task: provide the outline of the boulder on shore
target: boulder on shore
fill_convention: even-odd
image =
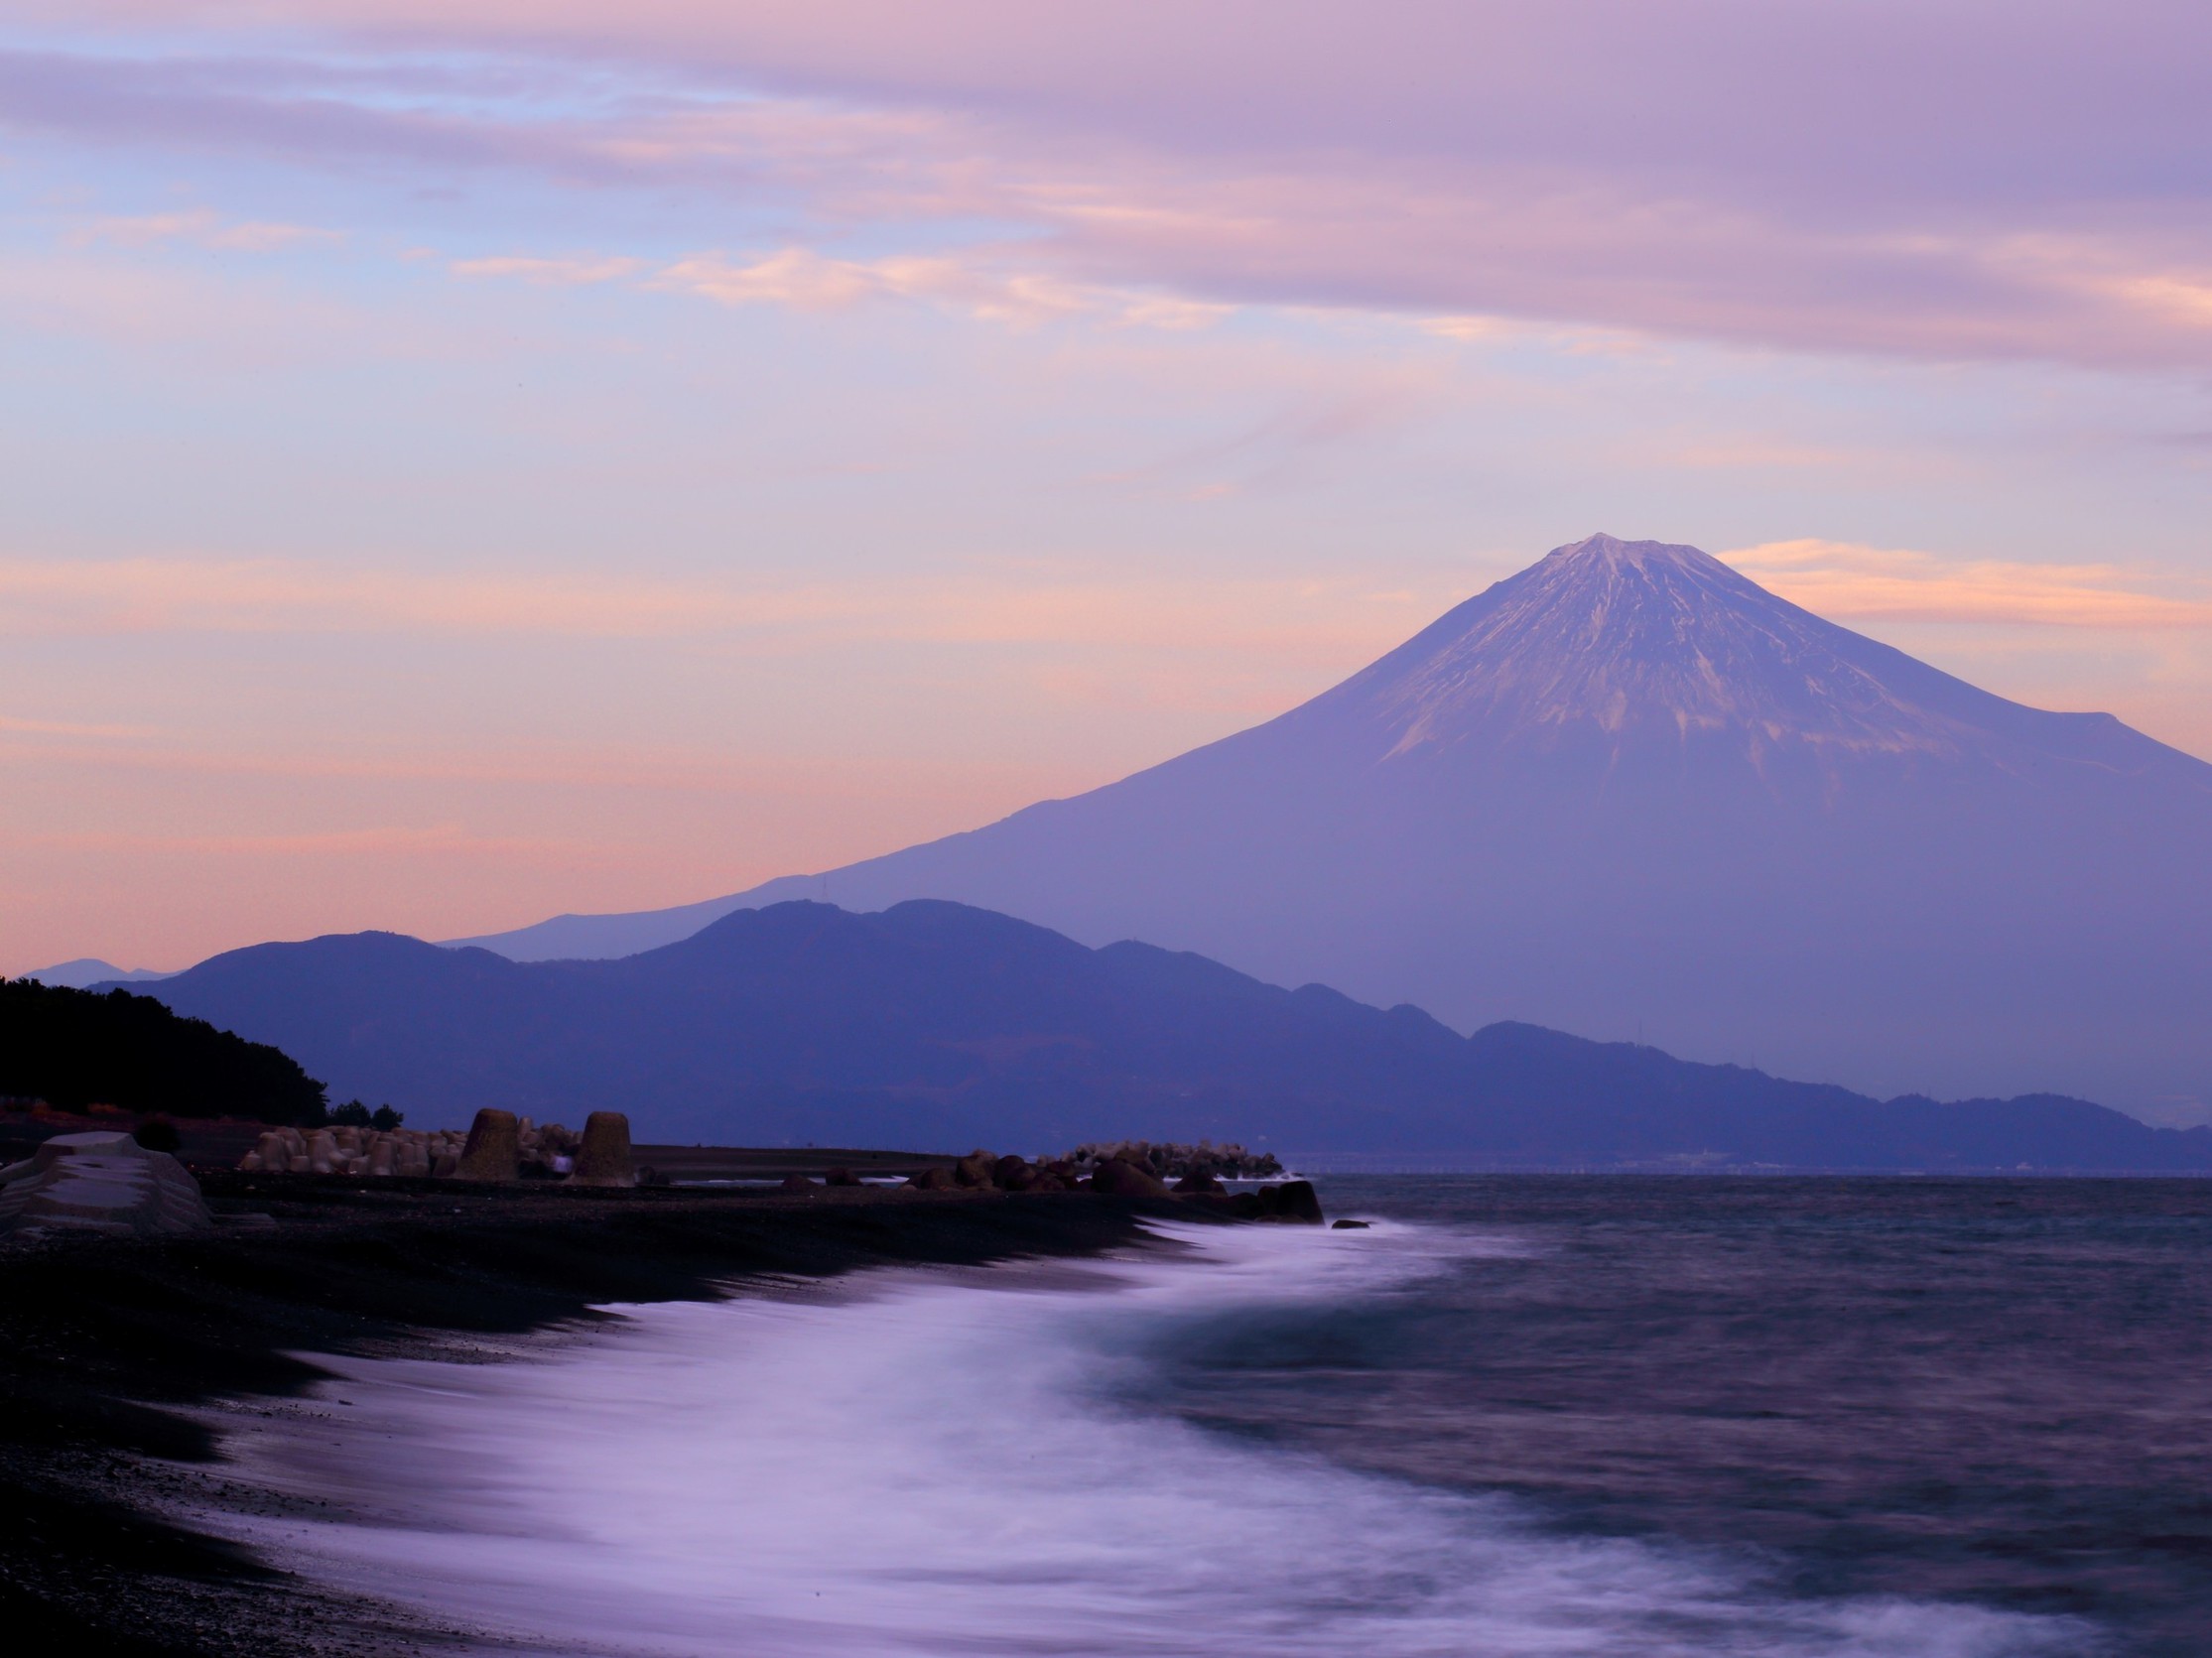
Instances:
[[[953,1173],[956,1184],[965,1188],[988,1189],[994,1186],[996,1160],[987,1150],[977,1149],[956,1162]]]
[[[568,1184],[588,1187],[629,1187],[638,1183],[633,1166],[630,1126],[625,1112],[593,1111],[587,1116]]]
[[[195,1180],[174,1156],[140,1146],[128,1132],[92,1132],[54,1136],[41,1145],[31,1158],[0,1170],[0,1233],[73,1228],[123,1235],[145,1235],[201,1230],[213,1224]]]
[[[906,1183],[909,1188],[926,1191],[952,1191],[959,1187],[952,1171],[942,1166],[933,1166],[919,1171],[910,1177]]]
[[[1100,1164],[1091,1181],[1091,1191],[1103,1194],[1125,1197],[1163,1197],[1169,1195],[1169,1188],[1147,1169],[1115,1157]]]
[[[1323,1223],[1325,1217],[1312,1184],[1306,1181],[1292,1181],[1236,1195],[1234,1201],[1235,1211],[1240,1217],[1262,1220],[1317,1224]]]
[[[1227,1189],[1221,1181],[1209,1172],[1201,1170],[1188,1174],[1174,1184],[1172,1191],[1177,1195],[1198,1195],[1221,1196],[1226,1195]]]
[[[520,1151],[520,1124],[513,1112],[487,1107],[477,1111],[455,1171],[455,1178],[477,1181],[510,1182],[519,1179]]]

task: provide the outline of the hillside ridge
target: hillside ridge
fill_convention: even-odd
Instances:
[[[386,934],[337,936],[227,953],[153,988],[174,1006],[300,1055],[341,1092],[387,1100],[430,1121],[489,1104],[565,1120],[617,1101],[645,1137],[719,1143],[987,1145],[1047,1152],[1099,1137],[1217,1138],[1311,1153],[1426,1153],[1502,1167],[1667,1166],[2212,1168],[2212,1130],[2156,1130],[2087,1100],[1879,1100],[1846,1090],[1502,1021],[1464,1037],[1412,1005],[1379,1009],[1317,983],[1285,989],[1198,956],[1125,940],[1096,950],[1032,923],[949,902],[921,900],[862,915],[807,900],[736,912],[684,941],[622,959],[527,963]]]

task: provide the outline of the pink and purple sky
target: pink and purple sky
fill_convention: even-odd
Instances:
[[[2200,4],[1954,0],[436,0],[0,3],[0,972],[82,955],[166,968],[260,939],[384,926],[435,938],[695,899],[898,846],[1107,780],[1266,716],[1336,681],[1484,583],[1595,529],[1701,544],[1795,600],[2024,701],[2112,711],[2172,744],[2212,756],[2212,10]]]

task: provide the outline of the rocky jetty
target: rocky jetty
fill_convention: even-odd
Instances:
[[[178,1160],[166,1152],[148,1149],[126,1132],[89,1132],[54,1136],[41,1145],[31,1158],[0,1170],[0,1233],[30,1236],[49,1229],[85,1230],[123,1235],[148,1235],[204,1230],[213,1223],[196,1182]]]
[[[933,1166],[910,1177],[908,1187],[922,1191],[1088,1192],[1126,1198],[1179,1198],[1225,1208],[1239,1218],[1319,1224],[1325,1219],[1312,1184],[1295,1180],[1233,1195],[1205,1164],[1183,1163],[1181,1177],[1171,1186],[1160,1170],[1168,1152],[1194,1152],[1192,1147],[1153,1147],[1140,1142],[1115,1148],[1112,1155],[1077,1161],[1074,1156],[1039,1164],[1014,1155],[997,1157],[980,1148],[958,1160],[951,1170]],[[1209,1153],[1233,1152],[1242,1155],[1242,1148],[1208,1148]],[[1279,1173],[1280,1166],[1270,1155],[1264,1161]]]
[[[1274,1153],[1253,1153],[1239,1143],[1217,1144],[1207,1139],[1194,1144],[1136,1140],[1087,1143],[1068,1153],[1066,1159],[1088,1175],[1105,1162],[1117,1160],[1147,1169],[1161,1181],[1175,1181],[1192,1176],[1209,1176],[1218,1180],[1272,1178],[1285,1172]]]
[[[627,1117],[619,1112],[591,1112],[584,1137],[558,1123],[539,1126],[530,1118],[487,1107],[479,1111],[469,1130],[378,1129],[345,1123],[317,1128],[281,1127],[268,1129],[236,1165],[241,1172],[488,1180],[583,1178],[578,1183],[594,1186],[635,1185]]]
[[[267,1130],[237,1164],[242,1172],[425,1177],[456,1165],[464,1138],[457,1132],[393,1129],[382,1131],[342,1125],[308,1129],[287,1126]]]
[[[557,1123],[538,1127],[527,1117],[484,1107],[465,1136],[455,1131],[379,1130],[354,1126],[270,1129],[237,1166],[245,1172],[455,1178],[485,1184],[554,1179],[573,1187],[624,1188],[667,1184],[666,1179],[634,1164],[628,1119],[622,1112],[592,1111],[581,1137]],[[939,1162],[918,1170],[905,1183],[909,1191],[1040,1194],[1086,1192],[1124,1198],[1179,1199],[1224,1210],[1239,1218],[1320,1223],[1324,1217],[1310,1182],[1291,1181],[1231,1193],[1223,1181],[1282,1171],[1272,1154],[1251,1154],[1240,1145],[1128,1142],[1089,1144],[1064,1158],[1036,1162],[979,1148],[946,1166]],[[780,1191],[795,1196],[863,1188],[866,1184],[850,1167],[837,1163],[820,1178],[796,1171],[782,1178]]]

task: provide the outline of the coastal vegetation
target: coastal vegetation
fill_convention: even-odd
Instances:
[[[119,989],[101,993],[46,984],[28,978],[0,980],[0,1098],[45,1102],[67,1112],[102,1103],[133,1112],[192,1118],[240,1117],[276,1123],[320,1123],[327,1107],[325,1085],[277,1047],[244,1039],[198,1018],[181,1016],[159,1001]]]
[[[380,1105],[372,1112],[363,1101],[357,1098],[329,1108],[328,1121],[334,1126],[368,1127],[387,1133],[400,1127],[404,1121],[404,1113],[397,1111],[388,1103]]]

